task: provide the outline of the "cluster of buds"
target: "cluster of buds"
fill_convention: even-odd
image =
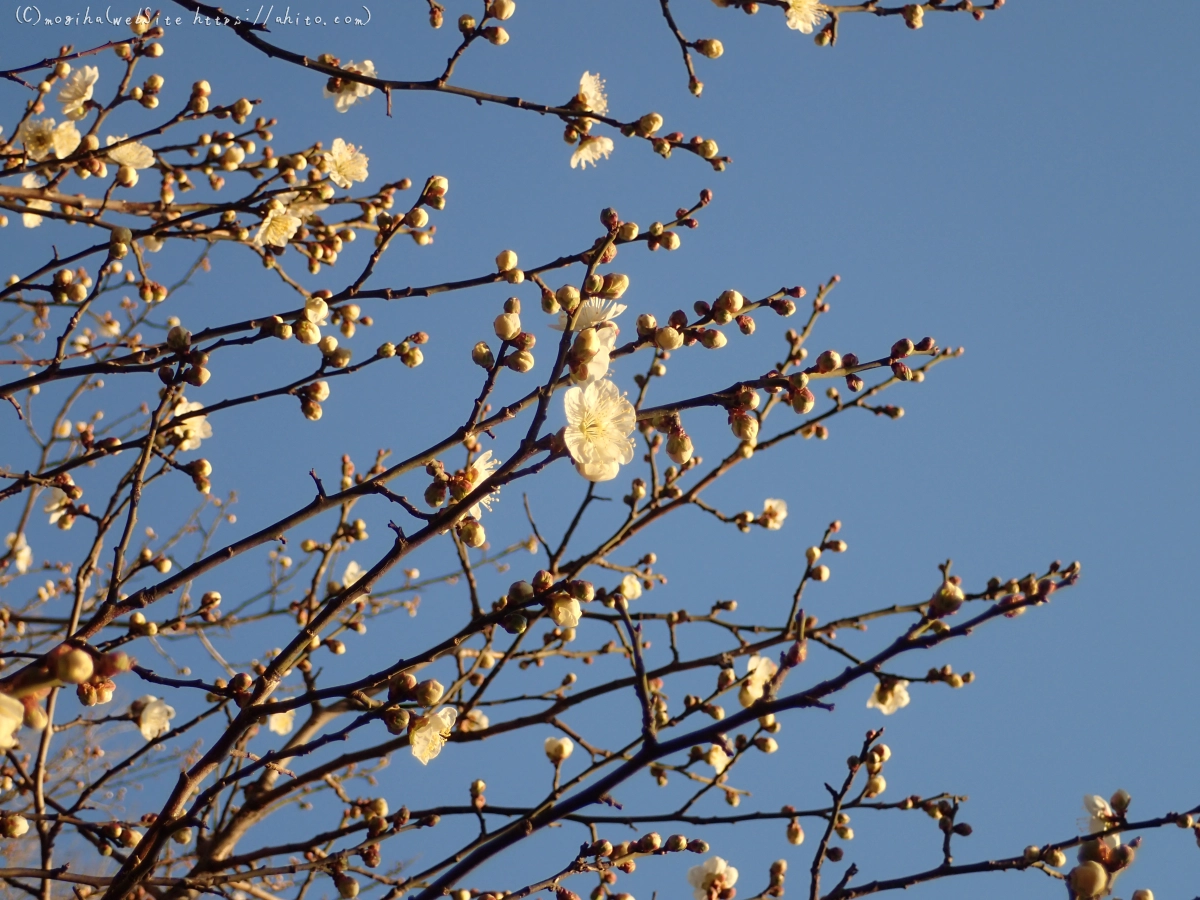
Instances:
[[[523,283],[525,279],[524,271],[518,267],[518,255],[512,249],[505,249],[497,255],[495,261],[498,273],[507,283],[515,285]]]
[[[954,672],[950,663],[938,668],[930,668],[924,680],[929,683],[946,683],[949,687],[957,689],[972,683],[975,679],[975,674],[970,671],[959,673]]]
[[[319,420],[323,414],[321,403],[329,397],[330,391],[328,381],[319,380],[297,389],[296,394],[300,401],[302,411],[305,417],[313,422]]]
[[[882,794],[886,789],[887,783],[882,773],[883,765],[891,758],[891,751],[889,746],[883,743],[872,746],[865,758],[864,764],[868,774],[868,779],[865,787],[863,796],[868,799],[872,799]]]
[[[949,575],[949,564],[940,567],[943,572],[943,582],[932,596],[929,602],[928,616],[932,619],[940,619],[955,614],[961,607],[965,601],[965,594],[961,587],[961,577]]]
[[[660,222],[655,221],[648,227],[646,243],[649,250],[655,251],[661,248],[670,251],[677,250],[681,245],[681,239],[677,231],[668,229]]]
[[[190,475],[197,491],[207,495],[211,490],[211,483],[209,477],[212,472],[212,464],[205,458],[200,458],[181,466],[181,470]]]
[[[82,266],[75,270],[64,268],[56,271],[52,279],[51,294],[53,300],[58,303],[79,303],[87,298],[89,290],[94,282],[86,270]]]
[[[505,301],[502,313],[495,318],[493,325],[494,334],[503,342],[511,346],[512,350],[503,357],[503,364],[517,373],[526,373],[534,367],[535,361],[531,351],[537,342],[534,334],[523,331],[520,317],[521,307],[519,298],[511,297]],[[495,359],[486,343],[481,342],[472,350],[472,358],[477,364],[489,369],[494,365]]]
[[[207,80],[199,80],[193,84],[189,100],[188,107],[190,111],[198,115],[202,115],[208,112],[209,108],[209,98],[211,94],[211,86]]]
[[[222,599],[222,595],[217,591],[207,591],[202,595],[200,605],[199,616],[204,622],[213,623],[219,621],[221,613],[219,609]]]
[[[165,83],[164,78],[158,74],[151,74],[141,86],[136,86],[130,89],[129,94],[130,99],[139,102],[145,109],[154,109],[158,107],[159,103],[158,95]]]
[[[112,679],[118,674],[128,671],[134,663],[123,651],[104,654],[89,654],[92,670],[87,677],[77,682],[68,682],[59,674],[59,681],[77,684],[76,693],[81,704],[87,707],[106,704],[112,700],[116,687]],[[88,668],[77,656],[73,665],[77,667],[71,675],[78,677]]]
[[[637,856],[662,855],[687,851],[698,854],[708,853],[710,848],[706,841],[699,839],[688,840],[683,834],[674,834],[664,839],[661,835],[655,832],[650,832],[634,841],[624,841],[615,844],[606,839],[599,839],[589,844],[581,845],[580,856],[593,858],[597,860],[605,859],[617,869],[627,874],[633,872],[636,867],[634,860]],[[612,877],[605,881],[609,884],[616,882],[616,873],[609,870]]]

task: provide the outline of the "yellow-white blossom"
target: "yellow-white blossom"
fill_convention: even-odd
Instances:
[[[564,594],[551,600],[548,611],[555,624],[560,627],[573,628],[577,626],[581,618],[581,608],[578,600],[572,596]]]
[[[890,715],[909,704],[910,698],[907,687],[910,683],[906,680],[899,679],[897,680],[881,680],[874,689],[867,703],[867,708],[877,708],[884,715]]]
[[[367,179],[369,158],[362,154],[359,148],[339,137],[334,140],[329,151],[323,154],[327,166],[329,179],[342,188],[349,189],[354,182],[362,182]]]
[[[145,695],[131,705],[130,712],[135,717],[139,729],[143,737],[148,741],[153,740],[170,730],[170,721],[175,715],[175,710],[162,700],[151,695]]]
[[[781,499],[766,499],[760,519],[768,530],[778,530],[782,528],[783,523],[787,516],[787,503]]]
[[[45,179],[31,172],[24,175],[21,183],[23,188],[34,188],[43,187],[47,183]],[[43,220],[42,216],[32,212],[24,212],[21,217],[25,228],[34,228],[40,226]],[[26,200],[26,208],[47,211],[51,209],[52,205],[49,201],[38,199]]]
[[[88,113],[85,105],[93,96],[94,87],[98,80],[99,74],[98,66],[83,66],[74,70],[65,84],[60,90],[57,96],[58,101],[63,104],[63,113],[69,120],[80,120]]]
[[[471,465],[467,472],[472,491],[479,487],[501,464],[500,460],[492,455],[490,448],[479,455]],[[481,515],[483,510],[491,511],[492,504],[498,501],[499,493],[498,489],[483,497],[469,510],[468,514],[478,519]]]
[[[144,169],[154,165],[155,157],[153,150],[141,142],[133,141],[109,150],[106,155],[110,161],[119,166],[128,166],[134,169]],[[106,136],[106,146],[111,147],[119,142],[127,140],[128,135],[116,136]]]
[[[18,574],[23,574],[28,571],[33,561],[33,551],[27,542],[24,534],[9,533],[5,539],[5,543],[10,552],[14,568]]]
[[[54,488],[48,501],[43,508],[48,515],[50,524],[58,524],[66,513],[71,500],[61,488]],[[69,526],[60,525],[65,531]]]
[[[46,158],[55,147],[54,135],[55,131],[55,120],[51,118],[31,118],[22,123],[16,132],[15,139],[23,144],[27,156],[34,161],[40,161]]]
[[[410,726],[410,743],[412,755],[425,766],[439,754],[449,737],[457,718],[457,711],[451,707],[445,707],[438,712],[415,719]]]
[[[253,244],[258,247],[266,245],[274,247],[284,247],[293,237],[302,224],[302,219],[295,215],[291,214],[290,210],[278,210],[270,209],[253,239]]]
[[[24,707],[20,701],[6,694],[0,693],[0,750],[11,749],[16,746],[16,735],[23,722],[24,716]]]
[[[290,191],[276,195],[277,199],[285,205],[287,215],[298,217],[302,222],[307,221],[309,217],[328,208],[329,204],[320,200],[319,196],[314,191]]]
[[[1099,795],[1085,795],[1083,799],[1084,808],[1088,815],[1087,833],[1092,834],[1106,830],[1115,824],[1117,817],[1109,802]],[[1120,834],[1112,834],[1100,839],[1111,848],[1115,848],[1121,844]]]
[[[762,698],[766,685],[776,674],[778,667],[769,657],[754,655],[749,658],[747,666],[748,676],[739,691],[739,703],[746,709]]]
[[[604,82],[599,75],[585,71],[581,78],[577,98],[587,112],[602,116],[608,113],[608,102],[604,87]]]
[[[821,24],[827,18],[827,12],[824,6],[816,0],[790,0],[786,13],[788,27],[804,34],[811,34],[816,26]]]
[[[620,466],[632,461],[634,453],[634,442],[629,436],[636,424],[636,414],[632,405],[610,380],[590,381],[586,386],[569,388],[564,394],[564,405],[567,421],[564,433],[564,440],[578,471],[592,482],[607,481],[616,477]]]
[[[704,761],[709,765],[713,767],[717,774],[721,774],[727,769],[730,764],[731,760],[725,750],[719,745],[713,744],[709,748],[704,757]]]
[[[280,735],[286,735],[292,732],[294,726],[295,710],[289,710],[272,714],[268,716],[268,727],[271,732]]]
[[[363,576],[364,572],[360,564],[355,561],[351,560],[347,565],[343,573],[341,583],[344,588],[351,587]]]
[[[731,888],[736,884],[738,877],[738,870],[727,863],[723,858],[713,856],[700,865],[690,868],[687,876],[689,884],[693,889],[695,900],[709,900],[720,894],[723,890]]]
[[[626,304],[600,298],[589,298],[582,305],[578,313],[574,328],[575,331],[581,331],[587,328],[600,326],[604,323],[608,323],[622,314],[627,308]],[[560,331],[565,330],[570,321],[570,315],[564,311],[559,314],[558,321],[549,327]]]
[[[643,591],[642,582],[640,578],[633,574],[626,574],[621,581],[620,591],[627,600],[635,600],[641,597]]]
[[[560,738],[554,737],[549,737],[544,740],[544,750],[547,756],[553,763],[558,764],[569,758],[573,751],[574,747],[574,743],[571,738],[565,736]]]
[[[324,98],[335,97],[335,108],[340,113],[345,113],[355,103],[360,99],[370,95],[375,91],[375,87],[354,81],[343,79],[339,90],[335,92],[330,90],[327,85],[323,90]],[[346,71],[370,77],[375,77],[377,73],[371,60],[365,60],[360,63],[352,61],[341,67]]]
[[[82,137],[73,121],[65,121],[57,126],[53,133],[53,147],[56,158],[63,159],[73,154],[82,141]]]
[[[212,429],[205,415],[189,417],[171,430],[180,450],[184,452],[200,448],[202,440],[212,437]],[[173,416],[178,417],[187,413],[203,409],[204,405],[198,402],[189,402],[182,396],[173,411]]]
[[[463,732],[473,732],[482,731],[488,728],[490,723],[488,718],[480,709],[476,708],[469,711],[463,718],[459,725],[459,730]]]
[[[584,170],[589,162],[595,166],[601,158],[607,159],[615,147],[612,139],[605,136],[587,136],[582,139],[571,156],[570,164],[572,168],[579,167]]]

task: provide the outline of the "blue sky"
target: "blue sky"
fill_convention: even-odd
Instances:
[[[904,419],[837,418],[828,442],[801,442],[719,483],[708,499],[730,513],[781,496],[792,512],[783,531],[743,536],[694,513],[653,534],[620,562],[654,549],[671,582],[638,602],[657,610],[736,596],[747,617],[785,607],[799,573],[795,555],[836,517],[851,548],[805,599],[820,618],[928,596],[947,557],[970,586],[1043,568],[1051,559],[1083,560],[1082,582],[1046,607],[904,666],[913,671],[948,662],[979,677],[963,691],[923,685],[909,707],[887,720],[864,708],[864,689],[842,697],[835,715],[807,712],[785,721],[781,751],[742,779],[762,804],[816,805],[867,727],[887,724],[889,794],[962,792],[975,834],[956,849],[959,861],[994,857],[1076,833],[1082,794],[1130,790],[1138,818],[1194,805],[1196,603],[1194,584],[1197,426],[1185,368],[1200,335],[1197,298],[1197,4],[1164,2],[1133,17],[1129,3],[1012,2],[979,24],[964,15],[929,15],[918,33],[895,20],[846,15],[838,47],[821,51],[768,8],[752,17],[704,3],[676,5],[686,35],[722,39],[724,57],[696,60],[705,95],[689,96],[677,47],[652,3],[519,3],[506,47],[474,46],[458,67],[455,83],[551,104],[567,101],[585,68],[606,77],[612,114],[627,120],[656,109],[671,129],[715,139],[734,162],[721,174],[682,154],[666,162],[631,140],[595,169],[571,170],[556,120],[433,94],[396,95],[391,120],[378,93],[343,116],[320,96],[321,78],[265,59],[220,29],[182,26],[166,39],[164,109],[184,103],[192,80],[206,76],[222,103],[247,93],[280,120],[274,144],[281,151],[341,135],[368,153],[373,182],[445,174],[452,187],[432,247],[398,246],[376,270],[379,285],[417,285],[485,272],[503,247],[537,262],[589,245],[604,205],[641,224],[666,218],[708,186],[716,198],[674,254],[625,249],[616,266],[631,275],[630,312],[666,313],[734,286],[750,297],[843,276],[810,346],[880,356],[897,337],[931,335],[967,354],[887,399],[907,408]],[[333,480],[344,451],[364,469],[379,446],[404,457],[461,422],[478,378],[467,357],[510,291],[495,287],[370,307],[377,324],[350,343],[361,353],[420,328],[432,335],[421,370],[376,367],[335,392],[318,427],[283,399],[213,419],[214,490],[239,490],[238,521],[226,535],[248,533],[307,498],[311,466]],[[291,50],[373,60],[383,76],[421,79],[441,70],[464,5],[447,8],[447,27],[434,33],[417,3],[372,9],[372,25],[356,29],[282,27],[273,37]],[[533,734],[451,751],[429,770],[446,782],[414,779],[409,758],[385,772],[388,799],[415,807],[485,776],[494,803],[518,798],[550,777]],[[295,306],[291,295],[243,253],[220,249],[212,271],[177,296],[175,313],[193,328]],[[721,356],[679,354],[656,399],[689,396],[768,369],[788,323],[762,316],[754,338],[733,337]],[[936,865],[940,840],[932,821],[857,815],[850,853],[868,880]],[[1182,896],[1200,880],[1200,860],[1187,831],[1153,833],[1116,893],[1151,886],[1159,897]],[[811,842],[794,853],[777,824],[705,834],[757,891],[771,859],[789,857],[796,875],[811,862]],[[371,631],[355,649],[385,660],[420,646],[463,607],[456,591],[430,592],[420,616]],[[194,398],[211,402],[299,367],[299,347],[278,345],[233,357]],[[1032,872],[924,886],[922,897],[1058,896],[1061,887]],[[60,42],[98,42],[110,35],[7,25],[0,31],[0,68],[52,54]],[[566,861],[580,835],[546,834],[490,872],[508,889],[546,875],[546,852]],[[529,498],[541,523],[565,523],[584,486],[566,469],[550,473]],[[679,896],[684,862],[671,857],[621,882],[636,897]],[[730,445],[723,417],[714,412],[685,419],[701,454],[713,458]],[[2,235],[0,270],[45,252],[45,235],[11,226]],[[495,546],[528,534],[515,490],[487,523]],[[373,537],[358,556],[364,564],[384,553],[389,511],[382,502],[358,505]],[[195,251],[168,248],[153,261],[173,274]],[[23,93],[0,83],[6,134]],[[283,640],[265,633],[231,653],[248,658]],[[449,565],[444,547],[412,562],[431,574]],[[115,128],[137,130],[158,118],[133,108]],[[340,681],[359,671],[351,653],[326,666]],[[855,651],[878,645],[885,632],[842,637]],[[112,88],[117,61],[102,54],[102,95]],[[338,287],[348,270],[340,266],[307,284]],[[485,577],[484,595],[500,594],[512,576]],[[601,511],[584,530],[597,536],[616,512]],[[813,673],[838,670],[837,661],[814,653]],[[616,369],[627,388],[642,360]],[[150,499],[166,521],[171,497]],[[436,852],[427,835],[411,855]],[[261,557],[234,572],[262,573]],[[233,572],[216,588],[237,593]]]

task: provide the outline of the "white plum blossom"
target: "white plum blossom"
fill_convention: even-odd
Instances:
[[[5,539],[5,543],[11,554],[14,567],[18,574],[25,574],[33,563],[33,551],[27,542],[24,534],[9,533]]]
[[[347,565],[343,573],[341,581],[344,588],[353,586],[363,576],[364,571],[357,561],[351,560]]]
[[[713,743],[705,754],[704,760],[708,765],[712,766],[718,775],[723,773],[730,766],[731,759],[724,749],[719,745]]]
[[[270,209],[253,239],[252,243],[260,248],[266,245],[274,247],[285,247],[302,225],[302,219],[295,215],[291,214],[291,210],[280,210]]]
[[[557,765],[570,757],[573,752],[574,747],[574,743],[571,737],[549,737],[544,740],[544,751],[549,759]]]
[[[349,189],[354,182],[363,182],[367,179],[369,158],[361,153],[359,148],[339,137],[334,140],[329,151],[323,155],[328,171],[328,178],[342,188]]]
[[[53,147],[56,158],[63,159],[75,152],[82,140],[82,136],[73,121],[66,121],[57,126],[53,133]]]
[[[284,712],[274,713],[268,716],[268,727],[270,732],[280,735],[286,735],[292,732],[294,726],[295,710],[288,710]]]
[[[583,302],[577,315],[574,330],[581,331],[589,327],[598,327],[604,323],[608,323],[622,314],[627,308],[626,304],[600,298],[589,298]],[[570,321],[570,315],[562,310],[556,323],[549,325],[554,329],[560,331],[565,330]]]
[[[212,437],[212,429],[205,415],[201,415],[188,418],[170,430],[181,451],[188,451],[198,449],[203,440]],[[172,412],[176,418],[187,413],[203,409],[204,405],[198,402],[189,402],[182,396]]]
[[[754,655],[748,659],[747,668],[748,676],[739,691],[739,703],[746,709],[762,698],[767,683],[774,677],[778,670],[777,666],[769,657]]]
[[[6,694],[0,693],[0,750],[7,750],[16,747],[16,734],[22,725],[24,717],[24,706],[20,701]]]
[[[29,158],[36,161],[44,160],[54,148],[55,119],[51,118],[43,118],[37,119],[31,118],[22,123],[16,132],[15,139],[23,144],[26,153]]]
[[[139,729],[145,740],[150,741],[156,739],[170,730],[170,721],[175,715],[175,710],[162,700],[151,695],[145,695],[131,705],[130,712],[135,718]]]
[[[764,505],[760,520],[768,530],[777,530],[781,529],[788,512],[786,500],[778,499],[765,499]]]
[[[330,90],[327,84],[323,91],[323,97],[335,97],[335,108],[340,113],[344,113],[360,99],[368,96],[375,91],[375,87],[350,80],[343,79],[339,90],[335,92]],[[365,60],[360,63],[352,61],[341,67],[346,71],[370,77],[376,77],[376,70],[371,60]]]
[[[816,26],[821,24],[827,17],[827,12],[824,6],[816,0],[790,0],[786,13],[788,27],[804,34],[811,34]]]
[[[57,487],[52,490],[50,498],[43,508],[48,515],[50,524],[58,524],[67,512],[71,500],[62,489]],[[65,530],[70,526],[64,525],[58,526]],[[67,519],[74,518],[69,515]]]
[[[709,900],[725,890],[734,886],[738,878],[738,870],[727,863],[723,858],[713,856],[700,865],[690,868],[688,872],[688,881],[694,892],[694,900]]]
[[[601,158],[607,159],[614,149],[614,143],[611,138],[604,136],[588,136],[583,138],[571,156],[570,164],[572,168],[579,167],[584,170],[589,162],[595,166]]]
[[[910,698],[907,688],[909,684],[908,680],[899,679],[897,680],[881,680],[874,689],[867,703],[867,708],[877,708],[884,715],[890,715],[909,704]]]
[[[329,204],[322,201],[316,193],[311,191],[290,191],[276,195],[276,199],[286,205],[286,215],[297,217],[303,222],[312,216],[328,208]]]
[[[85,117],[87,113],[86,102],[92,99],[95,85],[99,77],[99,68],[94,66],[83,66],[72,72],[66,83],[60,90],[57,96],[58,101],[63,104],[63,113],[70,120],[79,120]]]
[[[21,186],[28,189],[43,187],[47,183],[45,179],[31,172],[23,176]],[[40,226],[43,220],[42,216],[32,212],[24,212],[21,217],[25,228],[34,228]],[[47,211],[51,209],[52,205],[49,201],[38,199],[26,200],[26,208]]]
[[[155,157],[153,150],[141,142],[133,141],[109,150],[106,155],[110,161],[119,166],[128,166],[134,169],[144,169],[154,165]],[[106,146],[110,147],[128,139],[128,135],[114,136],[106,136]]]
[[[643,592],[642,582],[640,578],[631,573],[624,576],[621,582],[620,591],[627,600],[635,600],[640,598]]]
[[[548,612],[555,624],[561,628],[573,628],[577,626],[581,618],[581,608],[578,600],[570,595],[563,594],[551,600]]]
[[[467,472],[472,491],[477,488],[501,465],[501,461],[492,455],[491,449],[485,451],[472,463]],[[483,497],[467,513],[477,519],[481,516],[483,510],[491,511],[492,504],[498,501],[499,495],[498,489]]]
[[[590,381],[586,386],[569,388],[564,394],[564,405],[567,421],[564,433],[564,440],[579,473],[592,482],[608,481],[616,477],[620,466],[631,462],[634,454],[634,442],[629,436],[636,424],[636,414],[632,405],[610,380]]]
[[[1106,830],[1114,824],[1117,817],[1109,802],[1099,795],[1084,795],[1083,804],[1085,810],[1088,814],[1087,833],[1092,834]],[[1112,834],[1101,839],[1104,844],[1111,848],[1115,848],[1121,844],[1120,834]]]
[[[586,71],[581,77],[577,99],[586,111],[601,116],[606,115],[608,111],[608,103],[607,96],[604,90],[604,81],[599,75]]]
[[[463,732],[474,732],[486,730],[490,724],[488,717],[478,708],[473,708],[463,718],[459,725],[459,730]]]
[[[445,707],[439,711],[419,718],[410,725],[410,743],[412,754],[424,766],[439,754],[449,737],[457,718],[457,711],[451,707]]]

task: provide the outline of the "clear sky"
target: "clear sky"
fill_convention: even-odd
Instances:
[[[842,698],[834,715],[807,711],[785,719],[781,751],[739,778],[761,804],[819,805],[866,728],[887,724],[889,794],[967,793],[974,835],[957,846],[958,861],[992,858],[1076,834],[1082,794],[1130,790],[1138,819],[1195,805],[1197,596],[1194,588],[1197,420],[1186,363],[1200,340],[1197,175],[1200,4],[1013,0],[978,24],[965,15],[929,15],[918,33],[896,20],[846,15],[838,47],[819,50],[770,7],[753,17],[700,2],[675,4],[684,32],[725,42],[721,60],[697,59],[704,98],[690,96],[676,45],[652,2],[519,2],[506,47],[474,46],[457,69],[456,83],[546,103],[566,102],[586,69],[606,78],[612,114],[627,120],[656,109],[671,129],[715,139],[734,162],[721,174],[683,153],[668,161],[619,136],[611,160],[572,171],[558,120],[452,97],[397,93],[389,120],[380,93],[340,116],[321,95],[322,78],[263,58],[224,30],[186,24],[167,33],[164,110],[182,105],[193,80],[206,76],[222,103],[247,93],[280,120],[274,143],[280,152],[341,135],[370,156],[371,183],[444,174],[452,187],[432,247],[398,246],[377,269],[378,284],[401,287],[484,273],[503,247],[538,262],[590,245],[604,205],[639,223],[666,218],[709,186],[716,198],[675,254],[623,251],[630,312],[665,314],[734,286],[750,297],[843,276],[811,346],[881,356],[897,337],[931,335],[967,354],[889,396],[908,413],[895,422],[865,416],[836,418],[828,442],[803,442],[719,484],[709,499],[726,510],[759,509],[765,496],[786,498],[792,512],[783,531],[743,536],[695,512],[636,547],[655,550],[671,582],[637,602],[661,611],[736,596],[747,616],[776,617],[798,580],[797,555],[836,517],[851,548],[806,598],[820,618],[928,596],[947,557],[971,588],[1074,558],[1084,562],[1081,584],[1044,607],[903,666],[908,672],[948,662],[979,677],[964,691],[917,685],[910,706],[886,720],[865,708],[865,687]],[[246,534],[307,498],[311,466],[333,481],[344,451],[365,469],[379,446],[405,457],[461,423],[478,379],[467,358],[509,291],[495,287],[370,307],[377,324],[350,343],[362,354],[420,328],[432,335],[421,370],[376,367],[335,390],[318,428],[283,399],[213,418],[214,491],[239,490],[238,521],[225,535]],[[441,32],[425,24],[424,3],[370,5],[372,24],[361,28],[275,26],[274,40],[295,51],[373,61],[384,77],[421,79],[436,74],[454,44],[454,18],[475,6],[451,3]],[[537,734],[449,751],[416,780],[411,759],[398,760],[381,778],[393,807],[420,806],[485,776],[493,803],[516,799],[550,780]],[[224,247],[172,310],[192,328],[295,306],[294,297],[247,254]],[[867,880],[932,866],[940,860],[940,833],[924,815],[855,816],[851,852]],[[712,356],[681,353],[659,401],[723,387],[783,350],[782,322],[762,316],[758,333]],[[1189,831],[1152,833],[1117,894],[1148,886],[1161,898],[1190,896],[1200,882],[1200,859]],[[446,588],[428,595],[420,616],[374,630],[326,670],[350,678],[360,651],[379,663],[417,647],[463,608],[460,594]],[[778,825],[734,827],[705,835],[757,891],[770,859],[789,858],[796,893],[814,843],[793,849]],[[110,38],[111,31],[20,26],[0,17],[0,69]],[[209,403],[252,385],[272,386],[279,365],[300,369],[293,345],[235,356],[195,398]],[[1031,872],[928,885],[920,897],[1060,897],[1061,886]],[[580,833],[544,835],[491,871],[509,889],[549,874],[546,858],[565,862]],[[584,485],[563,466],[530,496],[536,514],[551,525],[567,520]],[[624,887],[640,899],[682,896],[684,860],[644,863]],[[45,235],[12,225],[0,234],[3,275],[45,255]],[[522,539],[529,530],[513,490],[487,524],[494,546]],[[687,417],[699,453],[712,457],[730,447],[722,414]],[[357,556],[364,565],[385,552],[389,511],[383,501],[358,505],[374,537]],[[0,119],[9,133],[24,92],[1,82]],[[192,248],[168,249],[153,261],[171,275],[193,258]],[[292,13],[337,15],[338,3],[297,0]],[[265,633],[230,655],[247,659],[283,639]],[[411,561],[427,573],[449,569],[444,548]],[[137,108],[121,113],[119,133],[159,120]],[[113,88],[117,61],[103,54],[100,96]],[[81,13],[83,4],[45,0],[42,14]],[[843,636],[851,650],[878,646],[884,635]],[[310,285],[340,287],[348,270],[339,266]],[[4,462],[12,462],[13,424],[0,425]],[[837,661],[814,651],[813,673],[837,671]],[[485,578],[485,596],[501,593],[511,576]],[[653,788],[646,777],[625,788],[630,797]],[[215,585],[229,596],[240,590],[232,575]],[[635,367],[625,364],[615,374],[628,389]],[[236,571],[262,577],[262,557]],[[40,522],[30,544],[55,540]],[[10,531],[13,510],[3,505],[0,531]]]

